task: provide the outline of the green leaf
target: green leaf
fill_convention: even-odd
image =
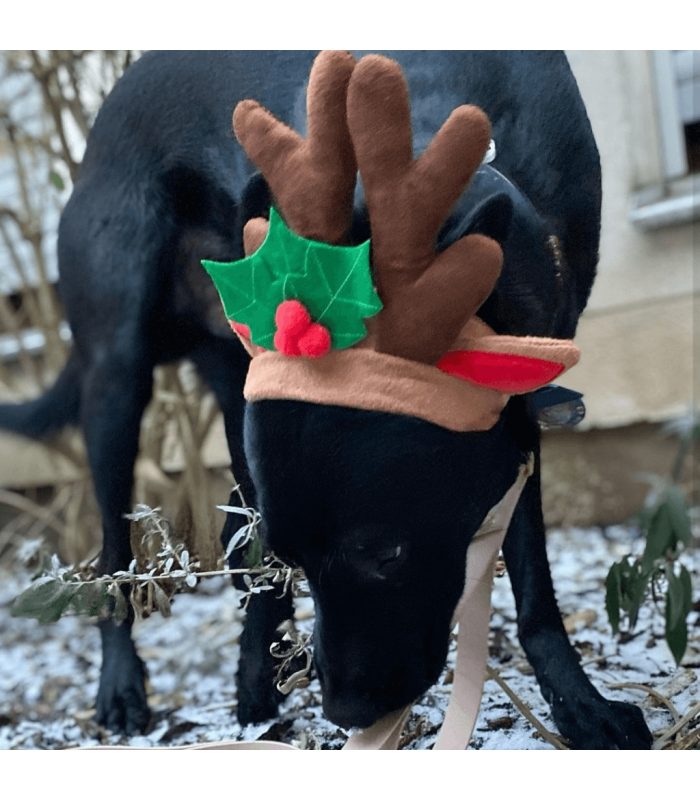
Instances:
[[[691,528],[687,500],[681,489],[672,483],[665,487],[662,498],[652,507],[644,510],[640,516],[640,523],[646,533],[646,545],[644,555],[644,566],[650,568],[656,559],[666,558],[668,552],[677,552],[679,542],[688,547],[691,542]]]
[[[71,601],[71,606],[73,611],[77,614],[91,616],[98,616],[101,611],[108,609],[113,602],[112,598],[109,594],[107,585],[102,583],[90,583],[81,585]]]
[[[62,179],[58,173],[51,171],[50,174],[50,178],[54,185],[60,190],[64,190],[64,183]]]
[[[630,563],[627,559],[623,559],[621,563],[622,592],[623,600],[623,606],[625,610],[632,611],[638,609],[644,598],[648,585],[651,571],[646,569],[639,559],[635,559]]]
[[[203,260],[202,264],[213,279],[222,301],[227,318],[250,327],[252,341],[266,349],[272,349],[275,330],[274,317],[277,306],[284,300],[284,276],[276,273],[277,263],[268,255],[269,249],[266,244],[274,234],[273,219],[271,209],[271,221],[265,241],[256,253],[244,259],[228,263],[221,263]],[[297,250],[293,241],[288,247],[289,253]]]
[[[345,251],[343,259],[338,258],[337,249],[326,246],[309,249],[303,274],[299,276],[293,275],[288,283],[291,298],[299,299],[305,305],[313,320],[325,326],[330,331],[333,348],[346,348],[366,337],[366,330],[363,320],[376,314],[381,310],[382,305],[372,286],[369,269],[369,241],[357,248],[340,248]]]
[[[684,588],[683,583],[680,578],[675,575],[670,564],[666,574],[668,585],[666,599],[666,620],[667,628],[672,629],[676,629],[680,623],[685,621],[685,605]]]
[[[685,622],[683,621],[674,629],[669,628],[667,625],[665,638],[677,665],[679,665],[686,651],[688,635]]]
[[[646,543],[643,558],[644,568],[650,569],[656,559],[665,557],[667,550],[673,547],[673,522],[668,505],[663,499],[655,509],[650,519],[646,534]]]
[[[304,305],[314,321],[323,325],[330,331],[333,348],[348,348],[366,336],[366,329],[363,320],[378,313],[383,308],[372,283],[369,257],[370,241],[356,247],[340,247],[304,239],[288,229],[275,209],[271,207],[269,229],[262,245],[254,254],[238,261],[227,263],[201,261],[213,280],[220,295],[227,318],[250,327],[252,342],[266,349],[274,349],[275,313],[280,303],[294,298]]]
[[[671,484],[667,487],[666,494],[666,503],[675,541],[684,543],[685,547],[689,547],[691,543],[691,526],[687,500],[685,495],[679,487]]]
[[[631,562],[626,557],[612,566],[606,580],[606,607],[609,619],[614,632],[618,633],[620,618],[620,612],[623,611],[629,615],[629,626],[632,630],[636,622],[638,613],[645,596],[651,575],[650,571],[646,570],[638,558]]]
[[[686,568],[681,564],[680,571],[680,579],[683,589],[684,613],[684,618],[689,614],[692,609],[693,604],[692,597],[692,583],[690,574]]]
[[[256,533],[251,540],[247,548],[245,558],[245,564],[248,569],[252,569],[262,565],[263,549],[261,536]]]
[[[665,614],[666,620],[666,640],[676,663],[680,664],[686,649],[688,636],[686,618],[692,607],[692,589],[690,576],[687,570],[681,565],[680,575],[676,576],[670,563],[665,571],[668,583]]]
[[[10,608],[12,616],[17,617],[33,618],[44,624],[58,621],[68,608],[81,586],[75,582],[65,581],[53,576],[44,576],[35,581],[13,601]]]
[[[656,505],[646,505],[635,514],[637,523],[642,531],[646,534],[656,511]]]
[[[620,615],[621,585],[619,565],[615,563],[610,568],[606,581],[606,596],[605,601],[607,614],[614,633],[617,634],[619,629]]]

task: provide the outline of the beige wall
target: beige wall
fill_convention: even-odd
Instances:
[[[561,381],[585,393],[588,412],[585,427],[604,427],[667,419],[685,412],[693,397],[693,241],[700,228],[699,223],[688,223],[651,231],[638,229],[628,218],[632,192],[662,185],[662,161],[654,95],[651,52],[647,51],[571,51],[567,52],[591,120],[603,164],[603,221],[599,273],[587,310],[582,318],[577,339],[582,352],[582,363]]]

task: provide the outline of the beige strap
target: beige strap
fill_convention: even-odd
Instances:
[[[525,484],[534,469],[534,456],[530,455],[527,464],[521,466],[516,481],[496,507],[490,512],[468,548],[465,589],[455,611],[454,620],[459,626],[457,656],[452,693],[441,731],[433,749],[465,749],[470,741],[482,697],[487,659],[492,587],[496,561],[511,519]]]
[[[81,750],[152,750],[156,751],[171,750],[279,750],[298,751],[298,749],[292,745],[274,741],[247,741],[227,740],[214,743],[201,743],[190,745],[144,748],[125,746],[101,746],[77,748]]]

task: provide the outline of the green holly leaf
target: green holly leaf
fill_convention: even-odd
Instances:
[[[254,254],[238,261],[228,263],[202,262],[212,278],[221,297],[227,318],[250,327],[252,342],[266,349],[274,349],[275,313],[281,302],[295,298],[306,307],[313,321],[323,325],[330,331],[333,348],[348,348],[366,336],[365,319],[378,313],[383,308],[372,283],[369,258],[370,242],[354,247],[340,247],[305,239],[292,233],[272,207],[268,232],[262,245]]]
[[[364,319],[374,316],[383,308],[371,281],[369,262],[369,240],[356,248],[341,248],[325,245],[309,248],[306,255],[305,269],[301,275],[291,274],[287,284],[288,299],[299,299],[306,307],[314,321],[323,325],[330,331],[333,348],[347,348],[364,338],[367,334]]]

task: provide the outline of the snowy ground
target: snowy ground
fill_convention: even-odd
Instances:
[[[235,739],[271,738],[294,743],[303,748],[339,748],[347,734],[322,718],[318,682],[292,693],[276,722],[242,729],[235,721],[236,696],[233,679],[241,627],[235,592],[223,577],[202,581],[196,593],[177,596],[170,619],[156,615],[135,626],[135,636],[150,673],[150,701],[155,715],[148,735],[121,740],[95,725],[92,705],[97,689],[100,656],[98,631],[90,620],[70,617],[45,627],[32,620],[10,618],[6,606],[29,582],[28,575],[0,570],[0,749],[53,749],[110,743],[146,747]],[[633,638],[621,644],[613,637],[604,608],[604,578],[611,563],[640,545],[629,528],[612,528],[603,533],[597,529],[554,531],[549,534],[549,550],[560,607],[573,629],[571,637],[594,684],[609,698],[634,702],[642,708],[650,728],[657,736],[674,724],[671,709],[642,688],[615,688],[615,684],[632,683],[648,687],[668,699],[680,718],[697,706],[695,715],[683,729],[682,738],[700,730],[700,618],[698,595],[689,618],[690,641],[683,665],[677,669],[663,638],[663,614],[649,603],[642,611]],[[497,580],[494,592],[490,664],[551,732],[556,730],[516,639],[514,606],[507,576]],[[486,682],[481,711],[470,747],[480,749],[553,749],[494,681]],[[449,672],[414,708],[405,739],[406,749],[426,749],[434,742],[449,696]],[[700,574],[700,549],[686,555],[685,564],[694,576]],[[300,616],[308,615],[308,609],[300,608]],[[299,625],[310,627],[308,618]]]

